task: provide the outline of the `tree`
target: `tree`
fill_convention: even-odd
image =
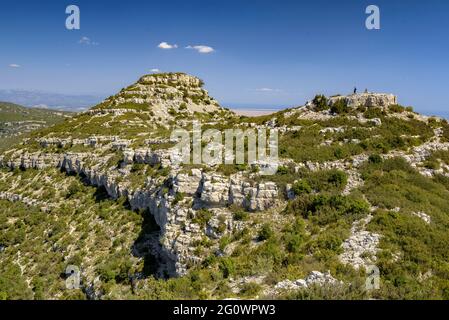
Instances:
[[[312,102],[317,110],[320,111],[324,110],[329,109],[327,98],[323,95],[316,95]]]

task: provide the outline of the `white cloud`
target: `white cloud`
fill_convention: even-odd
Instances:
[[[99,45],[99,43],[91,40],[89,37],[83,36],[79,41],[78,43],[84,45]]]
[[[154,68],[150,70],[150,71],[154,73],[158,73],[161,71],[159,69],[155,68]]]
[[[158,48],[166,50],[169,49],[174,49],[179,47],[175,44],[173,44],[173,45],[166,42],[161,42],[158,46]]]
[[[14,68],[20,68],[21,66],[22,65],[14,64],[10,64],[9,67]]]
[[[190,45],[185,48],[187,49],[192,49],[196,50],[200,53],[206,54],[211,53],[215,51],[215,49],[209,46],[201,45],[199,45],[193,46]]]
[[[280,92],[283,90],[277,89],[276,89],[264,87],[265,88],[259,88],[255,90],[258,92]]]

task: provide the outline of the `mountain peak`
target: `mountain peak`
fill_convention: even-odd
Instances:
[[[202,80],[195,76],[184,73],[179,72],[175,73],[157,73],[145,75],[139,79],[138,83],[145,85],[157,84],[176,85],[182,85],[190,87],[201,87],[205,84]]]
[[[170,114],[180,113],[184,112],[188,114],[220,111],[221,108],[216,100],[209,96],[208,92],[202,88],[204,83],[201,79],[184,73],[157,73],[143,76],[135,83],[123,89],[117,94],[106,99],[94,109],[134,109],[153,112],[156,116],[166,117]]]

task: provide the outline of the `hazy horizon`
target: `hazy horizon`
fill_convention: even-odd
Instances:
[[[89,109],[115,93],[104,94],[86,93],[82,94],[64,93],[58,93],[41,90],[7,89],[0,88],[0,101],[13,103],[29,107],[36,107],[77,112]],[[294,107],[303,106],[309,100],[313,98],[312,96],[303,101],[299,101],[295,104],[285,105],[265,103],[247,103],[219,101],[220,105],[245,115],[260,115],[285,109]],[[425,110],[421,110],[413,106],[415,111],[427,115],[433,115],[449,119],[449,108],[445,110],[441,110],[430,107]],[[12,96],[17,93],[22,93],[24,96]],[[401,97],[398,97],[400,104],[401,102]],[[9,96],[4,93],[12,93]],[[33,95],[31,100],[29,95]],[[213,92],[209,93],[213,96]]]

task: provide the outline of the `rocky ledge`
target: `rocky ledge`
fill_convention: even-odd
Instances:
[[[362,93],[360,94],[354,94],[345,96],[341,95],[333,96],[328,98],[328,104],[331,106],[335,105],[339,101],[343,100],[348,107],[357,107],[361,106],[366,107],[387,107],[391,105],[397,105],[397,98],[394,94],[378,93]]]
[[[117,199],[125,196],[133,209],[149,210],[154,217],[156,222],[161,229],[159,239],[159,258],[164,261],[164,270],[160,270],[160,274],[167,274],[171,276],[177,276],[185,274],[190,266],[201,262],[203,258],[195,254],[196,243],[206,236],[214,241],[242,226],[240,221],[234,221],[232,213],[228,210],[228,206],[235,205],[242,207],[249,211],[261,211],[269,209],[277,204],[279,191],[277,186],[274,182],[254,183],[247,182],[241,173],[228,177],[215,173],[204,172],[198,169],[191,169],[189,173],[184,173],[173,171],[167,177],[159,179],[148,177],[144,186],[132,187],[125,181],[121,182],[124,173],[128,172],[127,168],[100,168],[107,162],[108,158],[100,158],[95,160],[96,165],[92,167],[88,164],[93,155],[85,153],[48,154],[44,153],[30,154],[17,154],[15,158],[5,161],[0,158],[0,166],[16,169],[18,168],[27,169],[31,168],[42,169],[53,167],[59,168],[67,172],[81,175],[89,184],[99,187],[103,187],[111,198]],[[209,210],[212,218],[203,225],[197,222],[197,218],[201,210]],[[140,159],[141,163],[162,164],[162,159],[150,158],[156,162],[146,161],[139,153],[135,153],[131,159],[135,161]],[[14,201],[25,200],[15,197]],[[179,201],[179,194],[183,199]],[[124,154],[125,158],[130,155]]]

